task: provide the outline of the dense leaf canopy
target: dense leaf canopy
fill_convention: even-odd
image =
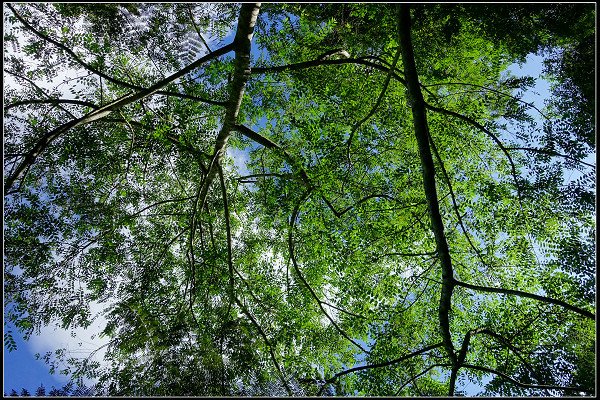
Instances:
[[[383,4],[58,4],[26,3],[4,6],[4,223],[5,348],[13,350],[16,331],[27,338],[48,324],[71,330],[103,319],[104,359],[78,358],[61,349],[42,356],[52,367],[60,360],[78,385],[93,383],[98,394],[123,395],[524,395],[528,396],[593,395],[595,388],[595,164],[594,75],[595,10],[592,4],[424,4],[415,6]],[[553,93],[543,110],[522,98],[536,79],[511,75],[507,67],[533,53],[546,56],[546,77],[553,82]]]

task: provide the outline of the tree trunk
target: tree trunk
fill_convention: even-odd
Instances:
[[[439,307],[439,321],[445,350],[452,361],[453,366],[458,362],[451,339],[449,324],[449,314],[451,306],[451,299],[454,283],[452,263],[446,238],[444,232],[444,227],[440,212],[435,180],[435,170],[431,150],[429,146],[429,135],[425,103],[420,88],[419,80],[415,62],[410,32],[410,7],[402,3],[399,7],[399,36],[406,82],[408,90],[409,102],[412,108],[413,124],[421,162],[424,190],[426,197],[432,230],[435,236],[436,246],[442,269],[442,286]]]

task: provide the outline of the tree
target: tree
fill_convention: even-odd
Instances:
[[[591,125],[579,118],[560,119],[573,108],[538,109],[521,98],[534,79],[506,75],[508,65],[544,48],[568,49],[595,28],[591,5],[510,6],[507,12],[490,12],[499,5],[274,4],[181,4],[10,4],[5,7],[6,77],[12,81],[5,89],[5,299],[7,320],[27,337],[49,323],[68,329],[91,326],[98,302],[107,321],[101,334],[109,339],[103,363],[57,351],[43,357],[53,367],[61,360],[75,383],[96,380],[95,393],[111,395],[461,395],[468,381],[480,384],[485,395],[594,395],[595,373],[594,189],[595,166],[586,158],[594,152]],[[561,68],[547,71],[582,93],[579,110],[589,107],[589,94],[571,60],[595,56],[587,50],[565,58]],[[230,150],[247,159],[244,172]],[[41,83],[65,76],[63,82],[50,87]],[[571,182],[567,175],[578,169],[582,178]],[[4,346],[14,344],[9,330]],[[550,128],[562,121],[561,134]]]
[[[35,396],[38,397],[42,397],[46,395],[46,390],[43,384],[42,384],[36,389]]]
[[[70,396],[77,397],[86,397],[98,395],[96,394],[95,387],[79,386],[74,388],[72,382],[69,382],[61,388],[57,388],[53,386],[46,395],[46,389],[42,383],[35,391],[35,397],[43,397],[47,395],[55,397],[61,396],[62,397]],[[22,388],[20,396],[30,396],[28,389]],[[13,388],[10,393],[10,397],[18,397],[19,395]]]

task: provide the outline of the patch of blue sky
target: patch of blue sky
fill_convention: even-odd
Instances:
[[[49,367],[41,360],[35,359],[34,354],[30,349],[30,343],[25,341],[16,333],[16,329],[10,325],[4,327],[4,332],[11,330],[17,346],[17,350],[10,352],[5,348],[3,360],[4,370],[4,392],[8,394],[13,389],[20,393],[23,387],[33,394],[40,385],[45,386],[47,393],[53,386],[59,388],[68,382],[68,377],[58,374],[52,375],[48,373]]]
[[[544,117],[538,110],[544,111],[548,102],[552,95],[552,83],[546,79],[543,73],[545,56],[538,54],[529,54],[524,63],[517,63],[513,64],[507,68],[505,76],[525,77],[530,76],[535,79],[535,85],[527,90],[523,92],[522,100],[535,106],[527,108],[526,113],[532,117],[535,121],[536,129],[540,129],[544,121]],[[569,169],[564,172],[564,183],[565,185],[581,177],[584,173],[589,171],[589,167],[578,169]],[[507,127],[506,133],[510,135],[509,139],[514,140],[516,135],[510,133],[515,131],[519,128],[510,122],[505,120]],[[583,161],[589,164],[595,164],[596,156],[595,150],[587,156]],[[523,147],[540,147],[538,142],[529,143],[522,142]],[[528,169],[524,168],[523,173],[526,174]]]
[[[545,59],[542,55],[530,54],[526,58],[526,62],[521,64],[515,63],[508,67],[507,72],[517,77],[531,76],[535,78],[535,85],[524,93],[522,100],[528,103],[533,103],[534,106],[541,110],[545,107],[547,99],[549,99],[551,95],[551,85],[549,81],[545,79],[542,73]],[[535,111],[535,109],[530,108],[526,111],[534,118],[540,118],[539,112]]]

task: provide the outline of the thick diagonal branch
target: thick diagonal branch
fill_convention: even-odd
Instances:
[[[468,331],[465,336],[463,340],[462,345],[457,357],[457,362],[452,367],[449,386],[449,396],[453,396],[454,394],[456,382],[458,375],[459,370],[464,363],[465,362],[472,334],[473,335],[479,333],[482,329],[474,329]]]
[[[9,4],[7,5],[15,16],[23,25],[27,29],[37,36],[59,48],[69,55],[73,60],[90,72],[115,84],[137,91],[141,91],[145,88],[115,78],[104,73],[83,60],[72,50],[63,44],[44,34],[35,28],[24,18]],[[225,105],[223,102],[175,92],[163,91],[159,90],[155,93],[165,95],[189,99],[197,101],[205,102],[209,104],[222,106]]]
[[[189,220],[190,229],[189,242],[189,255],[192,277],[194,276],[194,245],[198,211],[204,209],[206,198],[210,187],[220,169],[221,161],[224,156],[227,142],[236,123],[250,69],[250,57],[251,41],[259,10],[260,3],[254,4],[243,4],[239,14],[237,30],[233,45],[236,54],[234,62],[234,76],[229,88],[229,99],[222,127],[216,139],[215,148],[205,175],[199,184]]]
[[[73,128],[104,118],[114,112],[129,104],[147,97],[154,94],[161,88],[183,76],[206,62],[229,52],[235,47],[233,43],[221,48],[203,57],[177,72],[156,83],[149,88],[125,95],[102,107],[87,114],[80,118],[72,120],[56,128],[42,136],[25,156],[22,161],[7,178],[4,187],[5,193],[8,193],[12,188],[15,181],[22,178],[25,172],[35,161],[40,154],[55,140],[61,135]]]
[[[234,126],[234,129],[246,137],[263,146],[270,149],[275,149],[281,152],[282,155],[290,165],[298,170],[301,178],[305,186],[310,189],[315,189],[302,165],[293,158],[282,146],[263,136],[244,125],[239,124]]]
[[[282,72],[299,70],[321,66],[328,65],[357,64],[373,68],[386,73],[390,73],[390,68],[386,66],[375,63],[367,60],[369,57],[352,58],[330,59],[325,58],[325,60],[322,55],[317,58],[318,59],[280,66],[258,67],[252,69],[252,74],[261,74]],[[406,84],[405,79],[399,76],[396,72],[392,70],[390,75],[403,84]]]
[[[442,287],[439,306],[439,318],[444,347],[453,364],[457,364],[457,360],[450,333],[449,316],[451,305],[451,298],[454,285],[452,262],[444,230],[444,225],[440,213],[435,178],[435,169],[432,154],[429,145],[429,131],[426,113],[426,105],[420,89],[419,79],[416,67],[411,37],[411,24],[410,9],[408,5],[402,4],[398,6],[399,14],[399,37],[410,104],[412,104],[413,123],[421,161],[424,190],[426,196],[431,225],[442,270]]]
[[[196,205],[201,210],[211,185],[218,172],[218,166],[220,165],[225,153],[227,143],[232,132],[235,128],[246,84],[250,75],[250,58],[251,42],[260,7],[260,3],[248,4],[244,3],[242,6],[238,20],[238,24],[235,38],[233,43],[235,52],[234,69],[233,77],[229,89],[229,98],[222,126],[217,136],[211,163],[208,168],[208,172],[199,192]]]
[[[330,378],[329,378],[324,382],[328,383],[332,383],[338,378],[344,375],[355,372],[368,369],[380,368],[385,367],[399,363],[403,361],[437,348],[442,346],[444,344],[441,342],[436,344],[428,346],[413,352],[397,358],[387,361],[379,363],[373,364],[369,364],[361,366],[351,368],[337,373]]]
[[[485,328],[479,328],[476,333],[485,334],[493,338],[503,345],[509,349],[520,359],[523,364],[532,374],[538,382],[542,382],[542,378],[539,374],[530,364],[525,358],[522,353],[521,350],[512,344],[511,344],[509,340],[503,336],[489,329]]]
[[[481,371],[494,374],[513,384],[524,388],[535,389],[558,390],[581,392],[590,393],[594,393],[594,389],[589,389],[577,387],[567,387],[555,385],[551,385],[529,384],[520,382],[516,380],[508,375],[504,373],[490,368],[468,364],[463,364],[462,367]]]

